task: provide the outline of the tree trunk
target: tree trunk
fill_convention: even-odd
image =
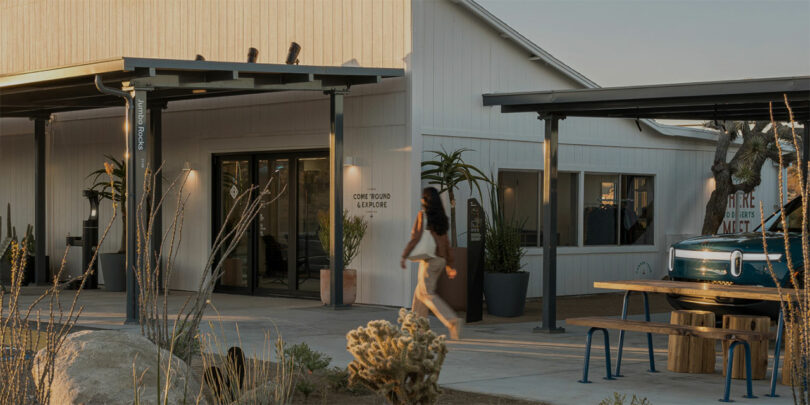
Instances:
[[[451,240],[451,247],[458,247],[457,239],[456,226],[456,212],[455,207],[456,203],[453,191],[451,187],[448,191],[450,202],[450,218]]]
[[[732,191],[733,187],[730,180],[730,172],[726,178],[715,176],[715,189],[712,193],[706,207],[706,212],[702,229],[701,234],[706,235],[716,234],[722,224],[726,210],[728,198]]]

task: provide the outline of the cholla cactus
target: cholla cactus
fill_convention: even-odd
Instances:
[[[360,327],[347,333],[347,349],[354,356],[354,360],[348,365],[350,384],[360,383],[386,398],[389,402],[396,405],[413,404],[435,404],[441,391],[438,385],[439,374],[447,352],[444,335],[438,336],[430,330],[429,323],[427,319],[403,308],[399,313],[398,321],[400,328],[383,319],[369,322],[366,327]]]

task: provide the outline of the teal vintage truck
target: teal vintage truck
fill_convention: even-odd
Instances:
[[[725,284],[756,285],[774,287],[777,283],[784,287],[793,287],[788,264],[788,253],[792,261],[797,283],[801,283],[804,266],[801,237],[802,213],[800,197],[785,205],[788,240],[787,251],[785,246],[783,227],[779,211],[771,215],[764,223],[766,231],[767,255],[760,226],[754,232],[705,236],[688,239],[675,244],[669,248],[668,261],[668,278],[677,281],[688,281]],[[776,318],[779,312],[779,304],[775,302],[721,298],[711,299],[669,294],[668,299],[671,305],[677,309],[699,309],[712,311],[718,314],[739,314],[766,315]],[[769,270],[768,261],[770,261],[773,271]]]

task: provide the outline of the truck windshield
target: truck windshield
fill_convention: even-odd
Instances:
[[[801,232],[802,217],[801,214],[801,203],[800,198],[796,198],[784,206],[786,217],[788,232]],[[783,230],[780,211],[778,209],[766,219],[764,223],[767,230],[773,232],[782,232]],[[762,226],[757,226],[754,232],[760,232]]]

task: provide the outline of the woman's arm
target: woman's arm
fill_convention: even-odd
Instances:
[[[412,230],[411,237],[402,255],[402,259],[406,259],[409,255],[420,239],[423,231],[422,226],[422,216],[423,214],[421,210],[417,216],[414,226]]]

